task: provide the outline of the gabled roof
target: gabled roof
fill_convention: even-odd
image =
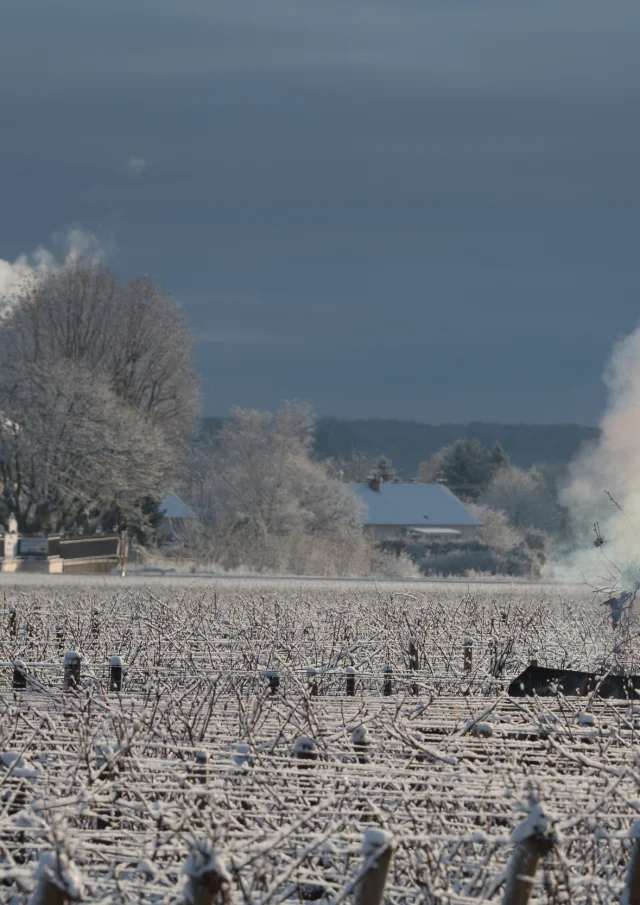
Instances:
[[[195,519],[195,514],[191,508],[178,496],[172,492],[168,492],[160,504],[159,508],[165,518],[184,519]]]
[[[442,526],[446,527],[479,526],[483,524],[471,514],[457,497],[442,484],[381,483],[379,491],[373,490],[368,483],[351,482],[350,487],[358,495],[361,505],[361,520],[363,525],[378,525],[408,527],[429,527]]]

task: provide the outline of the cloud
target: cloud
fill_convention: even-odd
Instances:
[[[104,256],[103,247],[94,234],[78,227],[74,227],[63,232],[54,234],[53,241],[60,249],[60,253],[57,257],[53,252],[41,246],[32,252],[19,255],[13,262],[0,258],[0,311],[5,310],[19,297],[21,291],[81,257],[99,261]]]
[[[144,158],[137,156],[131,156],[126,165],[126,169],[129,174],[133,176],[140,176],[145,171],[148,166],[148,161]]]

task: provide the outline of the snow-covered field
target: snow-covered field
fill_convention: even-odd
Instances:
[[[383,828],[394,840],[385,900],[393,903],[499,901],[504,893],[504,871],[514,847],[511,832],[526,819],[533,798],[554,821],[545,825],[555,844],[538,874],[533,902],[612,902],[621,893],[632,842],[628,836],[640,807],[638,753],[640,708],[629,703],[580,698],[511,699],[505,694],[508,681],[536,658],[541,665],[597,670],[611,668],[617,642],[603,609],[587,589],[550,586],[419,584],[248,580],[3,578],[4,609],[0,648],[0,901],[27,903],[42,849],[64,850],[77,867],[66,866],[67,883],[83,887],[86,902],[171,902],[182,894],[188,856],[191,875],[213,862],[228,873],[229,890],[221,898],[259,905],[304,899],[337,903],[349,897],[363,865],[362,843],[366,830]],[[65,692],[63,657],[70,650],[81,656],[80,684],[69,674]],[[120,693],[110,689],[110,658],[120,657],[125,669]],[[23,661],[28,689],[13,689],[15,659]],[[640,672],[634,649],[615,655],[629,669]]]

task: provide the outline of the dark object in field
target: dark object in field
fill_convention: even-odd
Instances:
[[[348,666],[346,669],[346,696],[355,696],[356,679],[355,670],[354,666]]]
[[[640,676],[607,675],[602,676],[592,673],[570,670],[560,670],[531,665],[510,683],[508,690],[509,696],[520,697],[537,695],[548,696],[558,693],[571,696],[584,696],[596,691],[601,698],[632,699],[640,699]]]
[[[81,657],[76,651],[67,651],[64,656],[64,672],[63,687],[65,691],[70,691],[79,688],[81,680]]]
[[[388,664],[383,666],[383,672],[384,676],[383,683],[383,696],[391,696],[393,692],[392,667]]]
[[[122,661],[119,656],[114,656],[110,658],[109,677],[109,690],[111,691],[120,692],[122,688],[122,680],[123,670]]]
[[[277,692],[280,685],[280,679],[278,670],[272,669],[266,669],[263,674],[268,680],[269,684],[270,695],[276,695]]]
[[[16,659],[13,664],[13,673],[12,686],[14,690],[25,690],[27,687],[27,677],[25,665],[22,660]]]

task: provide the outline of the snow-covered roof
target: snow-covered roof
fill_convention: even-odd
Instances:
[[[442,484],[381,483],[377,491],[372,489],[368,483],[351,482],[350,486],[360,499],[361,505],[361,520],[364,525],[376,525],[414,527],[447,527],[480,526],[481,522],[472,515],[455,495]]]
[[[180,519],[195,519],[196,517],[192,509],[177,495],[171,492],[167,492],[159,507],[165,518]]]

